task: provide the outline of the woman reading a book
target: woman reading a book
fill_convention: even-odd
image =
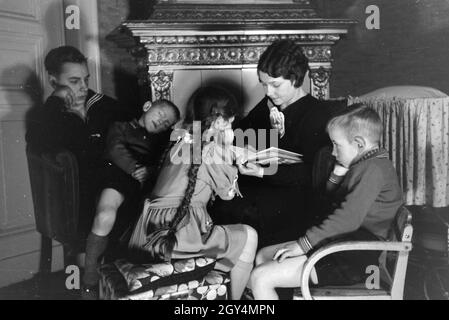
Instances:
[[[266,130],[266,141],[257,141],[257,151],[271,147],[275,147],[302,155],[301,163],[280,163],[275,172],[251,161],[238,167],[241,174],[240,185],[244,198],[227,203],[217,202],[213,209],[214,216],[225,217],[224,212],[235,212],[233,219],[251,224],[257,229],[259,236],[259,245],[265,246],[287,240],[298,233],[298,228],[305,231],[310,223],[310,217],[305,216],[307,193],[311,188],[311,179],[312,165],[315,155],[320,148],[331,143],[324,129],[331,116],[320,104],[322,103],[303,90],[303,81],[309,69],[307,59],[300,46],[289,40],[279,40],[269,46],[261,56],[258,65],[258,77],[266,95],[237,126],[243,130]],[[277,130],[277,139],[270,139],[270,129]],[[237,221],[221,221],[228,223]]]

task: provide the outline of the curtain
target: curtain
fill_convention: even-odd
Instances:
[[[444,207],[449,206],[449,97],[443,98],[365,98],[349,98],[349,104],[361,102],[375,109],[382,119],[384,126],[384,131],[380,145],[389,150],[390,158],[395,166],[403,189],[406,205],[427,205],[435,207]]]

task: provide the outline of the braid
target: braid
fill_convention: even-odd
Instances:
[[[189,212],[190,203],[195,190],[198,172],[201,165],[194,163],[193,158],[193,147],[191,150],[192,162],[189,168],[188,175],[188,182],[183,200],[181,202],[172,220],[169,224],[169,229],[175,233],[181,223],[184,225],[189,223],[190,219]],[[170,254],[174,246],[177,243],[176,236],[174,241],[173,246],[170,251]],[[203,148],[203,144],[202,142],[201,151]]]
[[[168,224],[153,232],[147,237],[149,241],[143,246],[153,253],[153,256],[158,256],[169,261],[174,247],[177,243],[176,232],[180,224],[184,225],[188,223],[190,218],[188,214],[191,200],[194,193],[199,169],[201,165],[194,163],[192,157],[192,162],[189,168],[188,175],[188,181],[184,197],[177,209],[177,210],[172,220]],[[193,158],[193,147],[191,150],[191,155]]]

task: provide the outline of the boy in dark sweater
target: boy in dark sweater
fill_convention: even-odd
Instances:
[[[333,154],[336,158],[337,163],[328,181],[327,188],[331,192],[334,205],[332,210],[321,223],[308,229],[300,239],[264,248],[260,251],[256,259],[256,267],[251,275],[250,284],[256,299],[278,299],[275,288],[282,287],[299,287],[303,264],[311,252],[332,241],[359,241],[382,240],[386,241],[396,213],[402,202],[402,193],[394,167],[388,157],[388,153],[379,147],[380,138],[382,133],[382,124],[378,115],[374,110],[362,105],[356,105],[347,109],[344,113],[330,120],[327,129],[333,144]],[[312,281],[320,284],[349,284],[363,280],[367,265],[378,265],[379,252],[350,251],[331,255],[319,261],[312,273]]]
[[[162,136],[166,136],[167,143],[169,136],[164,134],[180,119],[180,113],[178,109],[172,102],[165,100],[160,100],[153,103],[147,101],[143,107],[143,113],[140,118],[127,122],[115,122],[109,130],[106,143],[106,164],[101,173],[101,190],[97,206],[96,213],[90,234],[87,239],[85,269],[83,278],[84,292],[95,291],[91,289],[98,284],[97,262],[99,258],[105,251],[108,241],[108,236],[116,222],[117,212],[119,208],[125,200],[133,199],[133,201],[138,201],[134,195],[140,195],[142,190],[147,189],[147,184],[151,183],[147,178],[154,176],[161,155],[165,145]]]

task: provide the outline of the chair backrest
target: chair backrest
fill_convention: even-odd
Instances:
[[[79,210],[79,200],[78,167],[76,158],[71,152],[64,150],[53,152],[37,152],[28,145],[26,151],[27,157],[37,230],[43,235],[63,243],[73,242],[77,238],[77,233]]]
[[[312,186],[316,191],[323,190],[322,188],[326,182],[334,166],[336,160],[334,156],[332,156],[332,145],[328,145],[322,147],[315,153],[313,165],[312,176]],[[343,112],[347,107],[348,99],[335,99],[331,100],[326,100],[320,101],[320,116],[324,117],[328,121],[339,114]]]
[[[411,223],[412,219],[412,216],[410,212],[405,206],[401,206],[398,211],[395,218],[394,229],[395,234],[398,241],[405,243],[411,247],[409,251],[403,251],[396,253],[396,260],[393,267],[392,275],[391,294],[393,299],[402,299],[405,282],[405,279],[409,255],[412,245],[413,227]]]
[[[332,156],[332,146],[324,146],[316,153],[313,165],[312,172],[312,186],[314,190],[319,192],[324,190],[324,186],[332,171],[336,161],[334,156]]]

